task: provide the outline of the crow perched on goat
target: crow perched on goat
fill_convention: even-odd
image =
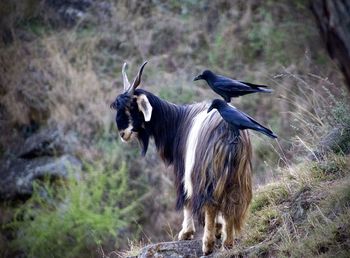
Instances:
[[[250,83],[240,81],[232,79],[219,75],[214,74],[211,70],[205,70],[203,73],[194,78],[194,81],[202,79],[206,81],[213,91],[223,97],[226,102],[230,102],[232,97],[237,97],[249,94],[259,92],[270,93],[273,91],[267,88],[267,86],[263,85],[258,85]]]
[[[236,136],[234,140],[238,139],[239,134],[239,130],[251,129],[257,131],[266,135],[272,138],[277,138],[277,136],[270,130],[260,124],[252,118],[243,112],[230,105],[224,101],[219,99],[215,99],[212,103],[207,112],[209,113],[212,109],[217,109],[220,114],[225,121],[229,124],[234,131]]]

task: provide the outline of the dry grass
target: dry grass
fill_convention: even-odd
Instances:
[[[88,49],[95,43],[90,40],[87,47],[83,42],[76,41],[74,33],[61,33],[61,34],[44,38],[12,48],[2,54],[4,80],[3,85],[5,93],[1,98],[1,102],[6,106],[9,122],[13,124],[27,124],[31,121],[54,123],[62,124],[71,127],[82,135],[90,135],[105,123],[108,106],[108,92],[104,92],[104,85],[98,78],[92,67],[90,59],[87,54],[92,52]],[[74,49],[68,47],[75,44]],[[67,48],[71,50],[65,54]],[[80,53],[86,53],[83,57]]]
[[[128,249],[124,251],[114,251],[109,253],[105,253],[101,247],[100,253],[100,257],[107,258],[117,258],[132,257],[136,257],[140,252],[142,248],[148,244],[152,244],[150,242],[146,243],[139,241],[134,241],[128,240]]]

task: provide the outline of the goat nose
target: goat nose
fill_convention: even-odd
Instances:
[[[121,132],[120,135],[122,138],[124,137],[125,133],[123,132]]]

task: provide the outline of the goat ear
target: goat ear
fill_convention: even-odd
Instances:
[[[139,110],[143,113],[145,121],[147,122],[151,120],[151,117],[153,108],[150,103],[146,95],[144,94],[139,94],[141,95],[137,96],[137,103]]]

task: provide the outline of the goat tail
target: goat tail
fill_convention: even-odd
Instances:
[[[251,181],[252,166],[251,162],[252,156],[252,150],[250,141],[248,133],[247,134],[242,135],[242,142],[238,165],[234,180],[238,186],[236,190],[238,201],[239,199],[238,205],[236,204],[232,207],[227,207],[227,210],[233,215],[234,219],[234,226],[237,233],[240,232],[245,220],[247,213],[252,197],[252,179]]]
[[[211,205],[217,208],[224,216],[233,218],[236,231],[240,231],[242,227],[248,208],[252,198],[251,171],[251,165],[252,149],[248,131],[242,130],[239,137],[238,143],[229,143],[228,139],[232,139],[233,135],[233,131],[228,129],[227,123],[223,123],[221,117],[214,117],[218,123],[213,131],[203,130],[201,136],[202,141],[197,149],[197,157],[194,164],[191,178],[194,191],[190,201],[193,214],[201,218],[204,205]]]
[[[252,166],[251,164],[252,150],[248,132],[247,131],[241,133],[240,139],[238,143],[234,145],[225,145],[227,149],[225,150],[226,154],[226,161],[220,160],[214,165],[215,176],[217,180],[213,193],[214,200],[217,200],[221,210],[224,216],[233,218],[234,222],[234,226],[237,233],[241,231],[252,197],[252,189],[251,174]],[[219,157],[225,155],[218,155]]]

